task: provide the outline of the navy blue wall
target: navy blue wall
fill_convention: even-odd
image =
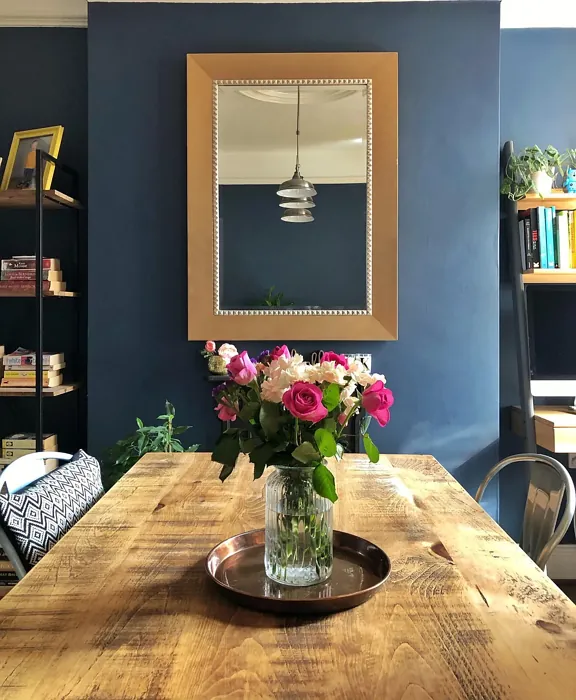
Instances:
[[[574,69],[576,65],[576,29],[518,29],[501,31],[501,141],[513,140],[516,151],[536,143],[542,147],[552,144],[562,151],[569,147],[576,148],[576,81]],[[522,440],[510,434],[508,407],[519,403],[519,396],[516,363],[513,315],[506,241],[502,240],[501,277],[501,332],[500,336],[501,358],[501,376],[500,399],[502,409],[501,456],[523,451]],[[524,503],[524,481],[522,467],[512,465],[501,475],[500,522],[512,535],[518,535]],[[518,78],[526,71],[530,73],[530,85]],[[558,318],[558,323],[573,323],[573,315],[569,318]]]
[[[306,305],[318,306],[328,309],[366,309],[366,184],[316,184],[316,206],[310,210],[315,220],[305,224],[288,223],[281,220],[281,214],[287,210],[279,208],[278,185],[221,185],[219,206],[220,226],[222,307],[245,309],[261,302],[272,285],[299,309]],[[282,246],[282,257],[277,255]],[[322,271],[319,276],[319,260]]]
[[[82,29],[30,28],[0,28],[0,63],[3,67],[0,91],[0,153],[5,165],[14,132],[48,126],[64,125],[64,133],[60,154],[62,161],[77,169],[81,175],[82,195],[86,195],[87,153],[87,31]],[[47,350],[65,351],[69,379],[82,379],[83,369],[77,353],[77,308],[81,301],[69,299],[47,299],[45,303],[45,346]],[[85,402],[78,392],[45,402],[45,429],[58,432],[60,449],[72,452],[82,445],[80,437],[84,430],[77,422],[85,423]],[[45,252],[47,256],[61,258],[64,275],[70,289],[78,289],[73,250],[75,231],[75,214],[63,210],[47,212],[45,216]],[[30,348],[35,342],[34,299],[2,298],[0,302],[0,345],[5,345],[10,351],[19,345]],[[0,213],[0,258],[34,253],[34,214],[33,210],[15,211],[3,209]],[[7,399],[0,400],[0,438],[14,431],[35,430],[34,402],[27,398]],[[67,181],[54,179],[54,184],[69,192]]]
[[[386,429],[372,431],[382,451],[432,453],[467,487],[473,489],[496,456],[498,435],[498,271],[499,5],[493,2],[455,3],[308,4],[299,6],[296,23],[292,4],[89,4],[90,300],[89,331],[89,448],[98,453],[131,429],[136,414],[147,420],[158,413],[166,396],[176,404],[182,418],[194,425],[194,437],[208,449],[217,435],[199,344],[186,341],[186,132],[185,54],[197,52],[399,51],[399,323],[400,341],[387,343],[325,343],[323,347],[374,353],[374,370],[385,372],[397,398],[391,423]],[[300,350],[316,349],[318,344],[298,343]],[[250,352],[262,346],[256,342],[247,345]]]

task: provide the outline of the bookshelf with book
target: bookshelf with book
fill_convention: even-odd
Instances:
[[[0,312],[3,322],[0,327],[0,344],[5,347],[0,367],[0,430],[5,434],[18,431],[33,433],[36,439],[36,451],[43,451],[43,435],[52,432],[62,434],[62,449],[70,453],[86,445],[86,391],[84,379],[86,372],[86,241],[82,233],[84,225],[82,206],[77,196],[79,180],[77,173],[43,151],[38,150],[37,182],[44,182],[42,174],[47,167],[54,168],[55,178],[67,177],[70,186],[56,190],[8,190],[0,193],[0,223],[6,234],[0,244]],[[49,300],[55,298],[72,297],[71,304]],[[36,368],[36,357],[43,357],[42,368]],[[69,399],[53,399],[64,394],[72,395]]]
[[[576,414],[571,406],[535,406],[535,396],[543,400],[557,397],[576,398],[569,393],[576,382],[560,380],[550,382],[550,389],[534,379],[535,372],[529,319],[535,324],[534,315],[528,311],[527,284],[532,287],[532,294],[541,294],[534,285],[576,285],[576,195],[557,189],[543,197],[533,192],[518,201],[505,198],[503,232],[506,236],[510,253],[510,262],[520,397],[520,405],[511,409],[511,425],[513,432],[523,435],[525,453],[536,453],[539,446],[550,450],[553,445],[556,453],[576,452],[576,441],[567,440],[567,427],[574,434],[573,425],[566,422],[567,416],[571,421]],[[509,141],[504,145],[503,162],[507,164],[514,151],[513,143]],[[548,396],[549,391],[555,392]]]

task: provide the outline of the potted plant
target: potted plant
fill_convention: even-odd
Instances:
[[[371,374],[361,362],[333,352],[325,352],[317,364],[306,363],[300,354],[293,354],[283,345],[252,360],[245,350],[231,360],[228,367],[230,379],[215,390],[218,416],[222,421],[230,421],[232,426],[221,434],[212,455],[212,460],[222,465],[220,479],[224,482],[234,471],[240,452],[248,455],[254,470],[254,478],[260,478],[267,466],[273,469],[266,482],[265,567],[267,576],[276,582],[296,586],[307,586],[325,581],[332,572],[333,554],[332,506],[337,499],[335,480],[329,467],[331,459],[340,460],[344,451],[343,438],[345,429],[353,415],[363,408],[368,414],[361,427],[365,451],[370,461],[379,462],[379,451],[367,432],[372,417],[383,427],[388,423],[394,398],[382,375]]]
[[[105,464],[104,476],[106,489],[109,489],[119,479],[144,455],[151,452],[195,452],[200,447],[196,444],[185,449],[177,436],[188,430],[192,426],[174,426],[175,410],[171,402],[165,401],[165,414],[158,416],[158,420],[162,420],[163,424],[156,426],[145,426],[140,418],[136,418],[137,428],[136,432],[124,439],[120,440],[109,451]]]
[[[563,175],[562,165],[567,156],[560,153],[557,149],[549,145],[543,152],[537,145],[527,148],[518,155],[512,153],[505,168],[504,175],[501,187],[501,193],[516,201],[525,197],[529,191],[534,190],[541,198],[550,195],[557,172]]]
[[[294,303],[286,300],[283,292],[279,291],[275,293],[275,286],[273,285],[268,289],[265,297],[261,300],[259,300],[255,303],[253,308],[261,308],[268,309],[273,308],[281,310],[286,310],[293,307]]]

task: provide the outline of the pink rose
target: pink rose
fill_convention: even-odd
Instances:
[[[271,360],[276,360],[282,357],[289,360],[291,356],[288,347],[284,344],[284,345],[275,347],[270,354]]]
[[[236,420],[236,413],[230,407],[223,404],[219,403],[214,410],[218,412],[218,418],[223,421],[232,421]]]
[[[247,385],[257,376],[257,370],[255,365],[251,360],[246,351],[242,351],[239,355],[232,357],[228,365],[228,373],[235,382],[240,385]]]
[[[390,414],[389,407],[393,405],[394,401],[394,397],[392,391],[384,387],[384,384],[380,379],[370,386],[366,388],[362,396],[362,405],[371,416],[375,418],[381,427],[386,426],[390,419]]]
[[[334,362],[336,366],[343,366],[347,371],[349,368],[349,364],[347,359],[344,355],[335,353],[334,351],[323,352],[321,362]]]
[[[216,349],[216,342],[210,340],[205,342],[205,350],[208,352],[214,352]]]
[[[282,401],[290,413],[297,418],[312,423],[316,423],[325,418],[328,414],[326,407],[322,404],[323,392],[318,386],[309,383],[298,381],[282,395]]]

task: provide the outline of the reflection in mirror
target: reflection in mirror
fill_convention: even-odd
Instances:
[[[365,81],[328,82],[319,80],[270,84],[243,82],[217,85],[218,202],[219,310],[224,313],[237,311],[294,313],[321,313],[326,310],[365,312],[367,308],[367,249],[369,245],[367,211],[369,181],[369,84]],[[294,184],[287,184],[293,177],[302,178]]]

